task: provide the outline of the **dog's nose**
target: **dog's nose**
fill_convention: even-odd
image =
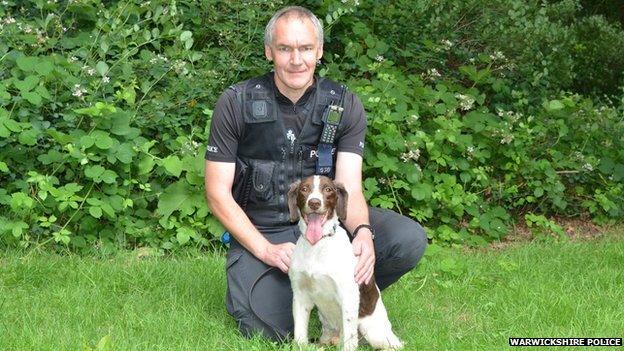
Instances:
[[[308,207],[309,205],[310,209],[315,210],[319,209],[320,205],[321,205],[321,201],[318,199],[310,199],[308,202]]]

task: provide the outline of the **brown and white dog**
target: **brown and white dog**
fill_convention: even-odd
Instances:
[[[372,278],[368,285],[357,285],[354,276],[357,259],[354,254],[347,232],[340,226],[339,219],[345,220],[346,214],[348,195],[343,185],[336,183],[324,176],[313,176],[292,184],[288,194],[288,199],[291,221],[297,221],[302,234],[298,240],[292,257],[289,272],[293,293],[294,338],[299,345],[308,344],[308,324],[310,313],[314,306],[318,307],[322,328],[321,344],[335,344],[342,343],[343,350],[351,351],[358,347],[358,331],[375,349],[396,350],[403,348],[403,344],[392,331],[385,308],[381,300],[379,290]]]

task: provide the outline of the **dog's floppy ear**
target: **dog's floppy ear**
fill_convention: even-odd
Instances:
[[[334,182],[337,192],[337,199],[336,212],[338,217],[341,221],[345,221],[347,216],[348,193],[345,188],[343,184],[338,182]]]
[[[288,205],[290,214],[290,218],[291,222],[295,222],[299,220],[299,210],[297,206],[297,199],[298,189],[300,182],[301,181],[296,181],[290,185],[290,187],[289,191],[287,195],[288,201]]]

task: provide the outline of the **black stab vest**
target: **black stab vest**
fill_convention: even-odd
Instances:
[[[316,174],[316,151],[323,128],[322,116],[328,104],[338,104],[346,90],[344,86],[327,79],[316,77],[316,88],[301,111],[305,116],[304,126],[294,141],[286,139],[286,129],[280,114],[273,81],[273,72],[249,80],[230,87],[235,91],[243,113],[245,125],[243,133],[238,145],[235,175],[232,191],[234,198],[254,224],[258,226],[282,226],[291,224],[287,200],[287,194],[290,184],[305,177]],[[334,168],[329,175],[333,179],[335,172],[337,137],[332,152]],[[343,118],[338,130],[338,136],[343,128]]]

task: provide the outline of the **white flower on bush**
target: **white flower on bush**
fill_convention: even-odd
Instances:
[[[201,145],[199,142],[191,140],[187,140],[183,145],[185,149],[195,155],[197,155],[197,151]]]
[[[158,61],[167,62],[169,62],[168,61],[167,57],[161,54],[159,54],[151,59],[150,58],[150,63],[153,64],[157,63]]]
[[[500,51],[495,51],[494,53],[490,55],[490,59],[494,60],[492,61],[500,60],[504,60],[506,58],[502,52]]]
[[[593,171],[594,168],[593,167],[590,163],[586,163],[582,166],[583,170],[590,172]]]
[[[512,135],[508,135],[502,138],[500,142],[502,144],[507,144],[511,143],[512,140],[513,142],[514,136]]]
[[[521,112],[507,111],[500,109],[497,108],[497,114],[499,117],[508,119],[511,123],[515,123],[516,122],[521,118],[524,116]]]
[[[433,78],[437,78],[441,77],[441,75],[436,68],[431,68],[433,69],[429,69],[427,72],[428,75]]]
[[[376,61],[381,62],[385,61],[385,60],[384,56],[380,55],[377,55],[375,59]]]
[[[183,60],[175,60],[172,66],[174,70],[175,70],[177,74],[185,76],[186,75],[189,73],[187,67],[186,69],[186,65],[187,63]]]
[[[46,36],[38,30],[37,31],[37,42],[40,44],[42,44],[46,42],[48,38],[47,36]]]
[[[473,146],[470,146],[467,148],[467,152],[471,154],[474,153],[475,149]]]
[[[414,150],[410,150],[409,152],[401,154],[401,159],[404,161],[402,162],[407,162],[411,160],[417,161],[419,159],[420,155],[420,150],[418,149]]]
[[[183,68],[186,64],[186,62],[182,60],[175,60],[173,66],[175,70],[179,70]]]
[[[460,105],[460,109],[464,111],[470,110],[473,106],[476,100],[472,97],[467,95],[457,93],[455,96],[459,101]]]
[[[423,79],[434,80],[440,77],[441,77],[441,75],[436,68],[431,68],[426,71],[426,73],[421,74],[421,75]]]
[[[71,63],[72,63],[78,60],[78,58],[74,56],[70,56],[72,57],[68,58],[68,62]]]
[[[441,41],[442,44],[444,49],[446,50],[450,50],[454,45],[454,43],[449,40],[445,39]]]
[[[80,84],[75,84],[74,87],[72,94],[73,96],[78,97],[83,97],[81,96],[87,92],[87,90],[86,89],[80,86]]]
[[[12,17],[8,16],[10,17],[8,17],[4,19],[3,18],[3,23],[9,25],[7,24],[11,24],[16,23],[16,20]]]
[[[102,83],[104,83],[105,84],[110,82],[110,78],[107,76],[103,76],[102,79]]]

